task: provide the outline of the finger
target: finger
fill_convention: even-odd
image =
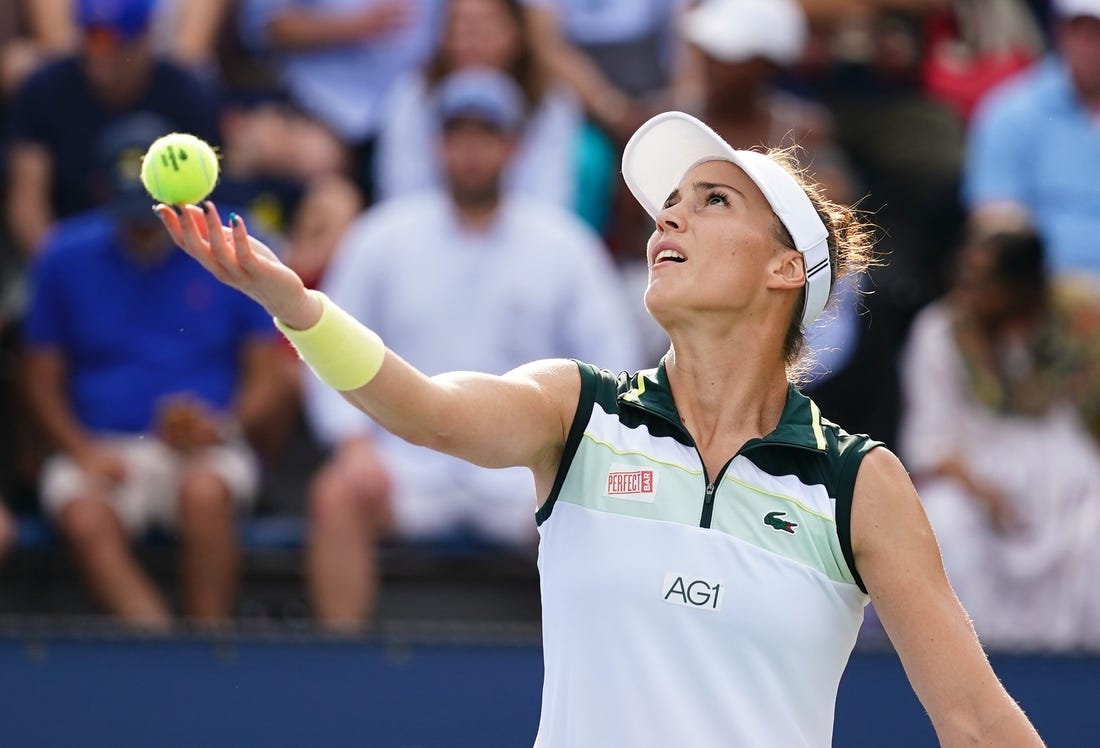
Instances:
[[[180,244],[184,251],[195,259],[206,269],[220,279],[224,279],[224,272],[215,256],[211,252],[209,244],[201,234],[194,216],[189,206],[184,206],[177,214],[182,242]]]
[[[245,267],[251,264],[255,257],[252,251],[251,244],[243,218],[235,213],[230,213],[230,229],[233,243],[236,253],[238,263],[241,267]]]
[[[174,210],[165,204],[161,203],[153,207],[154,212],[165,227],[173,241],[178,245],[182,247],[184,241],[181,230],[179,218]]]
[[[236,268],[230,257],[227,263],[225,254],[218,252],[219,248],[210,240],[205,213],[200,207],[193,205],[181,205],[183,214],[184,236],[197,245],[222,274],[219,278],[225,278],[224,274]]]
[[[216,207],[212,201],[204,201],[200,206],[203,217],[203,222],[212,251],[227,270],[235,270],[240,267],[237,256],[237,252],[228,239]]]

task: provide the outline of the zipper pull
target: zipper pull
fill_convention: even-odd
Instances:
[[[713,483],[708,483],[706,487],[705,496],[705,504],[712,504],[714,497],[715,487]]]

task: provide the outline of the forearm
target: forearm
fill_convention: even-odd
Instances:
[[[268,22],[267,33],[271,44],[277,48],[287,50],[304,50],[355,43],[370,35],[372,29],[364,23],[360,15],[345,13],[341,14],[327,13],[302,9],[288,9],[279,13]]]
[[[10,230],[16,245],[23,255],[29,258],[36,253],[44,239],[54,218],[49,201],[50,187],[50,161],[45,149],[38,145],[18,144],[12,147],[10,159],[10,174],[6,210]]]
[[[998,684],[998,693],[994,701],[983,713],[963,714],[943,725],[936,725],[937,736],[941,745],[945,748],[984,746],[994,747],[1009,746],[1013,748],[1040,747],[1045,744],[1022,710]]]
[[[278,413],[285,411],[284,404],[285,399],[293,396],[296,385],[288,371],[290,362],[280,360],[282,354],[273,343],[265,340],[248,343],[244,354],[244,373],[239,391],[232,408],[232,416],[246,438],[255,443],[261,442],[271,423],[279,419]]]
[[[587,112],[603,125],[612,127],[629,114],[630,98],[611,83],[598,67],[579,50],[562,37],[555,18],[549,11],[542,9],[531,9],[527,11],[533,46],[548,72],[564,81],[574,90]]]
[[[54,447],[71,455],[78,455],[87,451],[93,441],[93,437],[87,431],[76,417],[68,403],[65,395],[60,388],[45,386],[40,380],[25,387],[28,401],[32,413],[47,439]]]

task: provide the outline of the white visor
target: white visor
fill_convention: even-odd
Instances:
[[[802,253],[806,270],[806,290],[801,325],[808,327],[822,312],[829,298],[831,276],[826,228],[803,188],[789,172],[769,157],[757,152],[734,149],[702,121],[682,112],[672,111],[657,115],[638,128],[625,147],[622,162],[624,180],[636,199],[651,216],[656,218],[666,200],[689,170],[701,163],[714,160],[728,161],[739,167],[755,183],[793,239],[796,249]]]

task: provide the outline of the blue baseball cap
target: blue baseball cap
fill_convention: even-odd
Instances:
[[[148,28],[159,0],[79,0],[76,4],[76,18],[80,26],[85,29],[96,28],[103,28],[115,31],[123,38],[130,39],[142,35]]]
[[[160,116],[146,112],[137,112],[107,125],[98,140],[97,156],[104,179],[108,209],[120,220],[127,221],[152,217],[151,207],[155,201],[147,193],[140,179],[142,160],[150,145],[158,138],[173,131],[171,124]]]
[[[511,77],[497,70],[489,68],[471,68],[452,73],[439,84],[436,93],[436,109],[440,122],[446,123],[459,118],[468,118],[482,121],[503,133],[514,133],[521,128],[525,120],[525,106],[523,93]]]

